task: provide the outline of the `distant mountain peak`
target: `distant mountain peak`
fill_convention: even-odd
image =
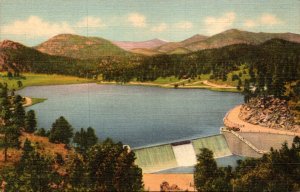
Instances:
[[[232,28],[234,29],[229,29],[222,32],[220,33],[233,33],[246,32],[238,29]]]
[[[0,42],[0,48],[6,48],[17,49],[25,47],[25,46],[19,43],[9,40],[2,40],[4,41]]]
[[[150,40],[137,42],[133,41],[112,41],[112,43],[125,50],[142,49],[152,49],[152,48],[160,46],[169,42],[156,38]]]
[[[181,42],[181,43],[186,44],[188,44],[196,42],[202,41],[208,38],[209,37],[204,35],[198,34],[196,34],[191,37],[182,41]]]
[[[114,45],[108,40],[102,38],[82,36],[73,34],[59,34],[42,43],[34,48],[46,54],[55,55],[69,57],[79,59],[95,59],[99,58],[103,56],[108,56],[123,55],[128,53]]]

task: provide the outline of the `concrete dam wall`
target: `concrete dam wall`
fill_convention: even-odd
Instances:
[[[282,143],[287,142],[290,147],[295,136],[271,133],[249,132],[237,132],[231,131],[225,128],[221,128],[221,134],[195,139],[172,143],[159,145],[133,149],[137,158],[135,162],[138,166],[142,168],[144,173],[151,173],[176,168],[194,166],[197,161],[197,156],[200,152],[200,148],[207,148],[214,152],[214,158],[226,157],[227,156],[234,155],[246,157],[252,157],[256,158],[260,157],[265,153],[269,152],[270,148],[281,149]]]
[[[196,157],[200,152],[200,148],[207,148],[213,151],[215,159],[216,158],[232,155],[225,139],[224,135],[214,135],[211,136],[190,140],[172,143],[141,148],[133,149],[135,153],[137,158],[135,163],[142,168],[144,173],[150,173],[168,169],[185,166],[194,166],[196,163]]]
[[[231,152],[236,155],[250,157],[260,157],[265,153],[269,152],[271,147],[275,149],[280,149],[283,143],[287,142],[290,147],[292,143],[295,136],[291,135],[286,135],[273,133],[251,132],[235,132],[226,130],[226,128],[222,128],[221,131],[225,138],[229,147]]]

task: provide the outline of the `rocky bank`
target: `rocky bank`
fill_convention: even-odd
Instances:
[[[291,111],[286,100],[284,100],[270,96],[269,97],[253,98],[246,104],[243,104],[239,116],[241,119],[249,123],[275,129],[294,131],[300,131],[300,125],[296,123],[296,117]]]

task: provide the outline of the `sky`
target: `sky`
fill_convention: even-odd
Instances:
[[[196,34],[209,35],[213,35],[232,28],[249,31],[258,32],[290,32],[300,34],[300,1],[298,0],[224,0],[50,0],[0,0],[0,40],[8,39],[22,43],[29,46],[34,46],[56,35],[64,33],[76,34],[86,36],[93,36],[100,37],[111,40],[128,41],[142,41],[157,38],[168,41],[180,41],[190,37]]]

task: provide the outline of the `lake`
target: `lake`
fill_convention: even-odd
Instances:
[[[133,147],[137,147],[155,144],[195,138],[219,133],[219,129],[223,125],[222,120],[227,111],[243,101],[242,95],[238,93],[219,92],[202,89],[168,89],[155,87],[137,86],[103,85],[95,84],[77,84],[71,85],[35,86],[25,88],[17,92],[24,96],[42,98],[48,98],[45,102],[26,108],[36,110],[38,123],[38,127],[49,129],[54,121],[60,116],[64,116],[75,129],[86,128],[90,126],[94,128],[99,138],[102,139],[109,137],[116,141],[120,141]]]

